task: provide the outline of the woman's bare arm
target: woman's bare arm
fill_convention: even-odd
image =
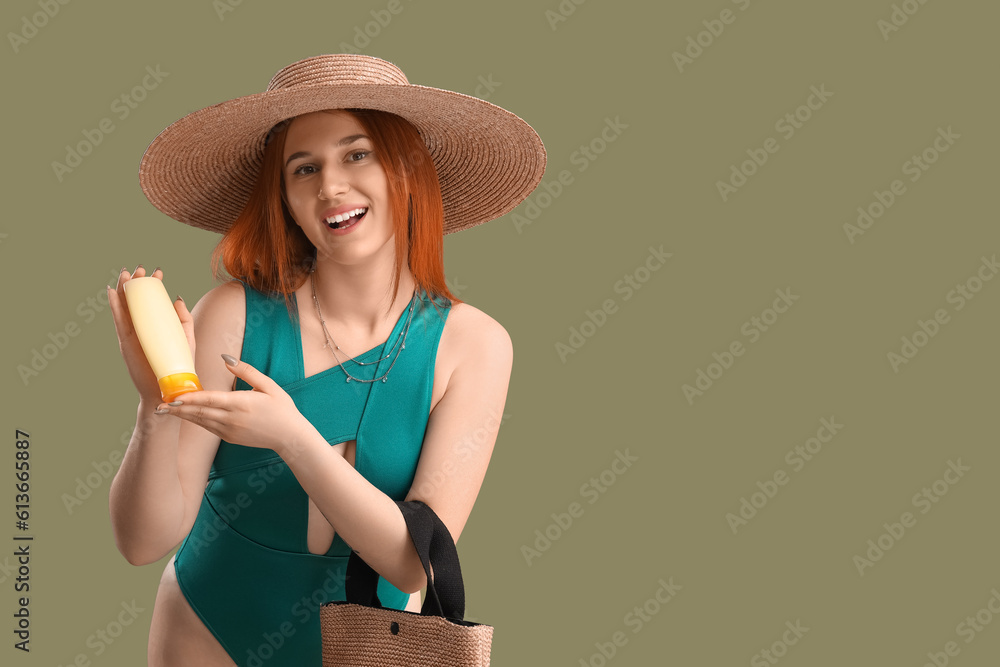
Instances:
[[[170,415],[157,415],[153,413],[160,401],[158,396],[140,397],[133,435],[110,489],[109,500],[112,527],[118,549],[130,564],[141,565],[158,561],[181,542],[191,529],[199,508],[211,465],[220,442],[219,437],[197,425]],[[189,314],[183,306],[180,310],[182,323],[189,317],[193,324],[195,339],[195,368],[204,389],[232,391],[234,379],[221,360],[221,353],[239,355],[242,348],[245,314],[245,297],[242,285],[235,280],[210,290]],[[110,298],[116,319],[122,315],[122,291],[112,291]]]
[[[461,304],[464,314],[451,313],[445,333],[457,359],[444,394],[430,415],[415,476],[406,500],[422,500],[438,514],[456,542],[465,526],[484,479],[500,425],[514,357],[510,337],[500,324],[467,304]],[[403,517],[394,501],[357,472],[338,450],[330,446],[314,428],[279,452],[311,499],[346,542],[380,575],[403,592],[413,593],[426,586],[426,578],[414,548]]]

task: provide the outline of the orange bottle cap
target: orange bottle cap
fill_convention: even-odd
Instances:
[[[178,373],[169,375],[163,377],[158,380],[160,390],[164,403],[170,403],[177,399],[180,395],[190,392],[203,390],[196,374],[192,373]]]

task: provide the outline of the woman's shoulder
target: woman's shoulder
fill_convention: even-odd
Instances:
[[[439,344],[434,377],[443,379],[442,395],[449,390],[456,392],[452,405],[457,401],[461,409],[476,410],[475,402],[480,401],[483,396],[506,391],[513,365],[513,352],[511,339],[506,330],[496,319],[470,304],[464,302],[452,304]]]
[[[222,353],[241,358],[245,328],[245,299],[243,285],[238,281],[234,280],[216,286],[203,295],[191,311],[196,339],[196,367],[204,387],[233,388],[235,378],[227,377],[232,374],[217,362]]]
[[[212,334],[224,331],[228,336],[236,333],[235,329],[239,329],[240,337],[242,333],[246,309],[246,296],[243,283],[234,279],[216,286],[203,295],[191,311],[196,327],[196,337],[199,329],[204,329],[208,333]]]
[[[506,357],[512,355],[512,341],[506,329],[495,319],[480,309],[466,302],[452,303],[442,335],[442,343],[457,362],[467,358],[475,358],[485,354],[493,356]]]
[[[244,307],[246,297],[244,283],[236,279],[232,279],[216,286],[209,290],[198,302],[194,308],[202,307],[213,311],[222,310],[231,311],[235,309]]]

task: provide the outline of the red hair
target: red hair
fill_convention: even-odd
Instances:
[[[395,245],[395,266],[390,289],[393,295],[389,306],[391,310],[403,264],[407,262],[418,291],[422,290],[434,300],[442,296],[454,304],[463,303],[451,293],[445,282],[443,263],[443,235],[444,213],[440,186],[431,156],[417,129],[402,117],[384,111],[365,109],[344,109],[327,112],[345,111],[353,116],[371,138],[375,155],[387,176],[389,206],[393,222]],[[230,276],[237,277],[261,292],[283,294],[290,313],[294,310],[290,295],[308,279],[308,271],[317,250],[293,219],[283,200],[284,177],[281,164],[290,118],[272,128],[265,146],[262,165],[246,206],[213,250],[211,262],[214,279],[220,280],[219,260]]]

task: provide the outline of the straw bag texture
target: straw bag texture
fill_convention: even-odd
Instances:
[[[420,501],[397,501],[427,576],[427,593],[420,613],[383,608],[377,597],[378,574],[353,551],[349,559],[346,580],[346,601],[327,602],[320,609],[323,667],[489,667],[493,627],[464,620],[465,606],[464,585],[455,544],[447,528],[430,507]],[[430,569],[433,564],[433,580]]]

